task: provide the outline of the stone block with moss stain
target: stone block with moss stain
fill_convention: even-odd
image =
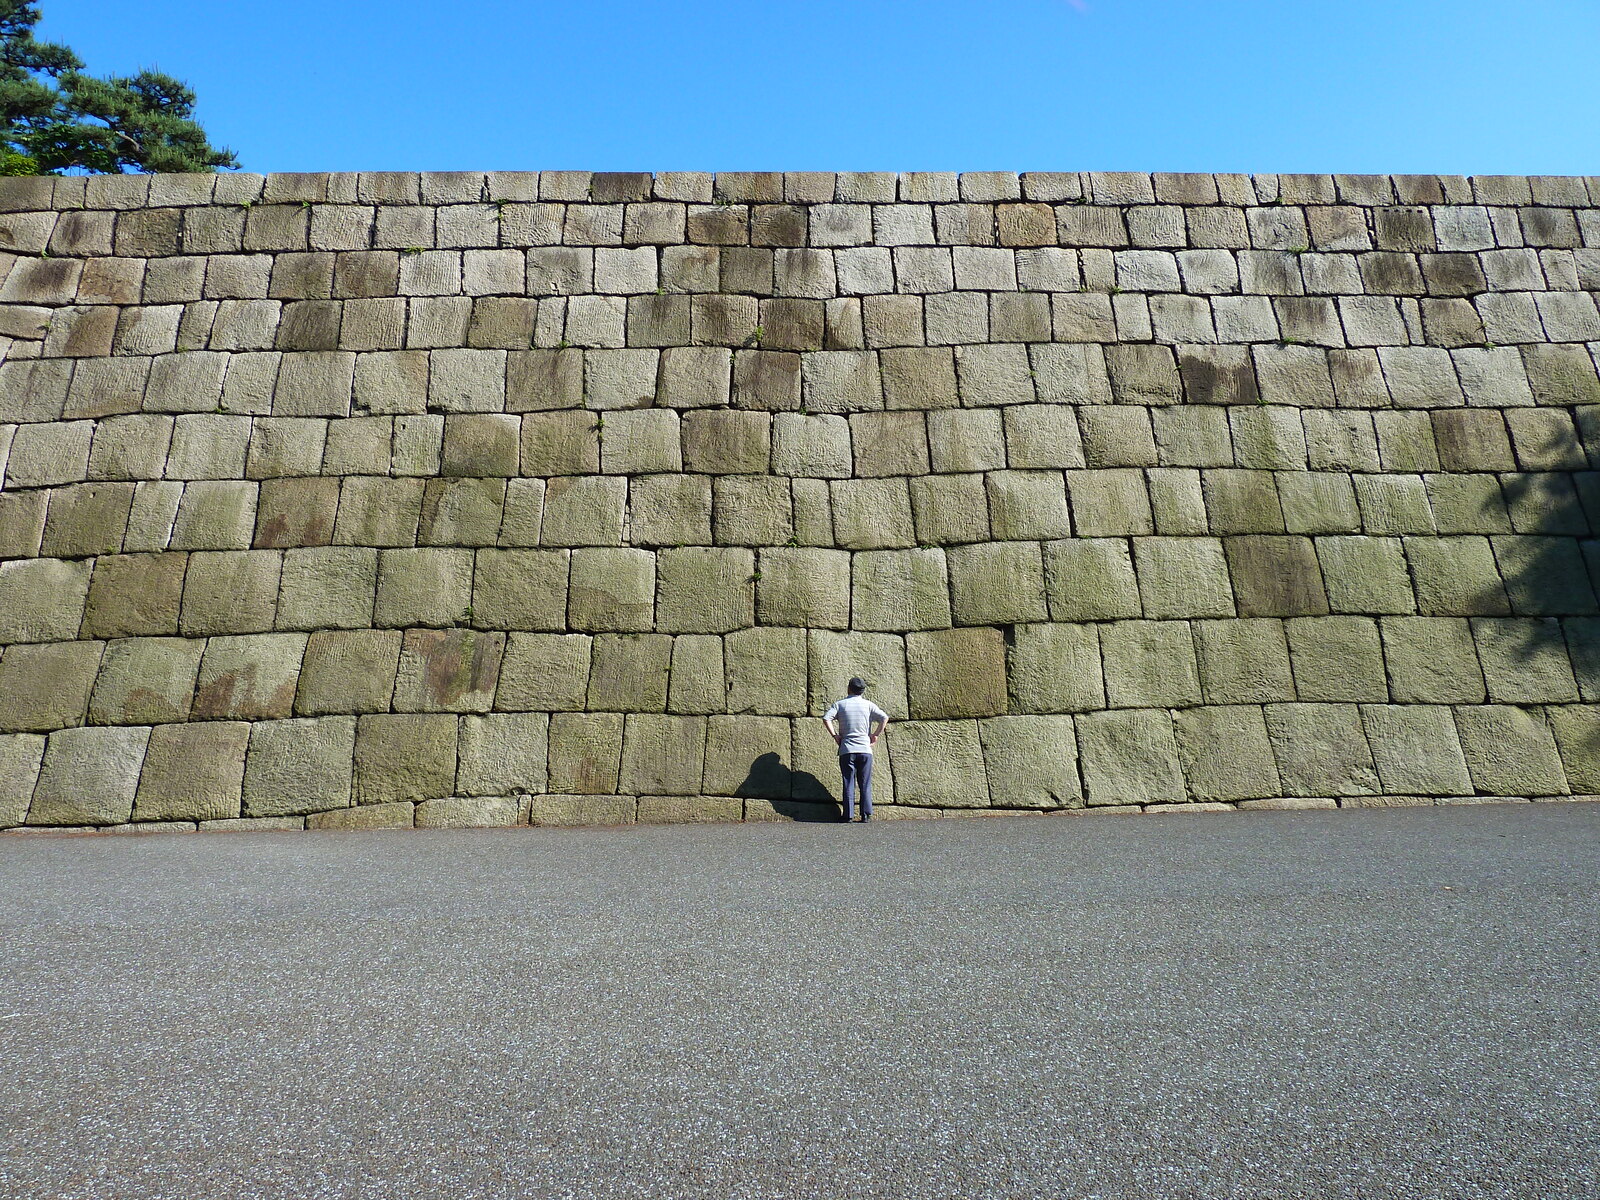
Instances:
[[[1157,619],[1233,617],[1235,609],[1227,562],[1219,539],[1202,537],[1149,537],[1132,539],[1144,616]]]
[[[905,641],[912,717],[918,719],[991,716],[1006,713],[1009,705],[1006,682],[1006,646],[1001,630],[984,627],[971,627],[910,634]]]
[[[449,714],[383,714],[361,716],[357,725],[354,747],[354,803],[361,805],[437,798],[452,794],[457,765],[457,718]]]
[[[148,727],[67,729],[50,734],[26,823],[30,825],[63,826],[98,826],[124,824],[131,818],[150,731]]]
[[[1257,704],[1295,700],[1296,696],[1288,646],[1282,620],[1258,618],[1252,619],[1197,621],[1192,624],[1203,691],[1210,705]]]
[[[948,551],[950,583],[955,623],[963,625],[1002,625],[1049,620],[1043,560],[1039,546],[1031,542],[1004,542],[957,546]]]
[[[549,785],[553,792],[585,794],[615,793],[618,783],[624,724],[624,715],[607,713],[552,713],[548,735],[549,765]]]
[[[1407,704],[1482,704],[1486,696],[1485,682],[1469,624],[1465,618],[1426,617],[1392,617],[1381,619],[1380,626],[1392,700]]]
[[[725,712],[727,708],[727,691],[724,666],[723,639],[716,635],[696,635],[686,634],[672,637],[670,677],[666,710],[675,714],[696,715]]]
[[[509,638],[500,671],[495,707],[499,711],[580,711],[586,707],[592,640],[588,635],[570,634],[511,633]]]
[[[581,475],[598,471],[600,464],[600,430],[596,414],[581,410],[562,410],[553,412],[529,413],[522,418],[520,438],[520,462],[523,473],[539,476]]]
[[[1201,691],[1190,625],[1183,621],[1140,621],[1113,622],[1100,627],[1100,648],[1105,672],[1107,703],[1114,707],[1179,707],[1201,703]]]
[[[625,723],[619,788],[622,793],[636,795],[654,794],[691,795],[699,792],[703,772],[707,725],[706,717],[635,713],[627,715]]]
[[[1084,795],[1077,767],[1077,741],[1071,716],[1001,716],[978,722],[989,786],[990,804],[998,808],[1043,809],[1082,807]]]
[[[1239,614],[1248,617],[1326,615],[1329,609],[1319,564],[1310,538],[1291,536],[1239,536],[1226,539],[1225,543]]]
[[[274,628],[281,582],[282,555],[275,551],[201,551],[189,556],[187,575],[183,588],[181,630],[187,637],[264,632]]]
[[[1477,793],[1487,795],[1563,795],[1571,791],[1551,729],[1539,712],[1511,706],[1460,706],[1453,710],[1469,772]]]
[[[653,628],[656,585],[656,557],[649,552],[636,549],[588,548],[573,551],[568,596],[568,628],[584,631],[641,631]]]
[[[1103,620],[1140,616],[1142,610],[1128,542],[1122,539],[1081,538],[1047,543],[1042,547],[1051,618],[1057,621]]]
[[[466,629],[439,630],[413,629],[404,632],[394,700],[396,712],[487,712],[494,700],[506,635],[502,633],[483,633]]]
[[[545,546],[614,546],[622,541],[626,505],[627,481],[620,478],[593,476],[574,476],[550,479],[545,494],[541,541]]]
[[[1198,802],[1231,802],[1276,796],[1281,784],[1261,707],[1242,705],[1191,708],[1174,714],[1173,718],[1183,773],[1190,793]]]
[[[134,821],[197,821],[240,817],[241,791],[250,726],[242,722],[205,722],[201,723],[160,725],[151,731],[131,817]]]
[[[1014,711],[1026,713],[1066,713],[1086,711],[1103,707],[1107,701],[1096,626],[1054,623],[1017,626],[1009,657],[1011,699]]]
[[[422,546],[493,546],[500,540],[501,529],[510,508],[510,519],[523,525],[513,537],[513,544],[535,544],[538,539],[538,526],[542,516],[543,482],[530,494],[526,485],[532,481],[511,481],[518,486],[511,499],[533,502],[533,512],[520,512],[508,505],[508,481],[500,478],[460,478],[456,479],[429,479],[425,487],[417,540]]]
[[[916,721],[896,723],[892,726],[897,802],[917,807],[982,808],[990,803],[988,774],[986,770],[979,723],[972,720]]]
[[[308,635],[301,633],[280,633],[210,638],[198,674],[193,715],[196,720],[258,720],[291,716]]]
[[[187,555],[179,553],[104,556],[95,561],[82,631],[85,636],[110,638],[177,633],[180,602],[182,598]]]
[[[1600,795],[1600,710],[1586,706],[1551,707],[1546,712],[1570,786],[1575,794]],[[0,761],[4,761],[4,752],[0,749]]]
[[[656,474],[634,478],[629,483],[627,540],[636,546],[653,547],[710,543],[712,539],[712,479],[695,475]],[[782,490],[783,520],[788,521],[788,492],[787,481],[758,476],[751,478],[779,485]]]
[[[692,472],[714,474],[759,474],[768,470],[771,455],[772,419],[768,413],[722,410],[702,410],[684,413],[681,426],[683,468]]]
[[[1552,618],[1474,618],[1470,623],[1490,700],[1499,703],[1569,703],[1579,700],[1579,690],[1560,623]]]
[[[1265,715],[1285,794],[1301,796],[1357,796],[1374,794],[1382,791],[1357,706],[1353,704],[1321,703],[1267,705]]]
[[[599,634],[593,639],[586,708],[595,711],[636,712],[662,712],[666,708],[673,639],[665,634],[630,633],[626,634]]]
[[[306,819],[306,827],[313,830],[332,831],[365,831],[381,829],[412,828],[415,824],[415,803],[408,801],[399,801],[332,810],[308,815]]]
[[[402,547],[414,545],[419,524],[424,485],[420,478],[346,477],[341,490],[338,515],[334,528],[334,541],[340,545],[384,547]]]

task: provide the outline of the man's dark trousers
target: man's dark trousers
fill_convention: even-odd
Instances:
[[[873,755],[869,753],[846,753],[840,755],[844,816],[845,820],[852,820],[854,816],[855,791],[859,785],[862,816],[869,817],[873,814],[872,795],[872,783]]]

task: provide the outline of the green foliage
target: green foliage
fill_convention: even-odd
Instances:
[[[151,69],[129,77],[98,78],[82,73],[83,62],[66,46],[38,41],[32,32],[40,17],[39,8],[22,0],[0,0],[0,120],[5,121],[0,143],[0,175],[57,174],[72,170],[106,174],[125,171],[206,172],[239,165],[231,151],[210,145],[202,128],[192,119],[196,96],[183,82]]]

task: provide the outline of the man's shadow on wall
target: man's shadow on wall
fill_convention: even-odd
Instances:
[[[767,800],[780,816],[796,821],[811,822],[838,822],[842,810],[828,787],[812,773],[793,769],[784,764],[778,752],[768,752],[760,755],[752,762],[746,777],[738,786],[735,794],[744,798]]]

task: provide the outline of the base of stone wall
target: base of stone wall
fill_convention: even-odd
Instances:
[[[577,827],[602,828],[632,825],[706,823],[840,823],[841,811],[838,804],[709,796],[669,797],[525,795],[505,797],[461,797],[360,806],[304,815],[232,818],[202,821],[135,822],[108,826],[25,826],[0,830],[0,836],[165,834],[201,832],[354,831],[414,829]],[[1177,815],[1259,811],[1293,812],[1429,806],[1599,802],[1600,795],[1502,796],[1433,796],[1371,795],[1340,797],[1276,797],[1227,802],[1085,806],[1042,809],[953,808],[877,805],[874,819],[887,820],[999,817],[1061,817]]]

